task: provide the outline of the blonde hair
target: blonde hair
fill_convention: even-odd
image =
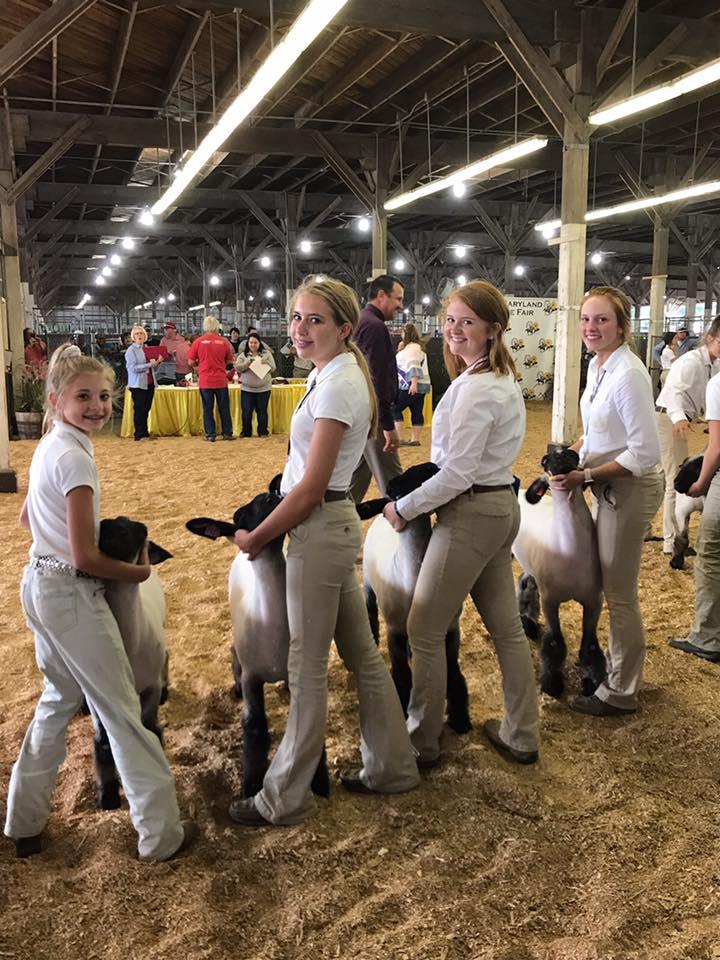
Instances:
[[[130,335],[131,339],[133,339],[136,332],[142,333],[145,341],[149,338],[146,329],[141,325],[136,325],[131,328]]]
[[[220,324],[217,318],[211,315],[207,315],[204,319],[203,324],[203,330],[206,332],[218,332],[220,328]]]
[[[115,385],[115,372],[107,363],[97,358],[82,355],[78,347],[70,342],[60,345],[53,353],[49,362],[46,383],[45,411],[43,421],[43,434],[49,430],[57,418],[57,402],[65,391],[80,375],[95,375],[104,377],[112,391]],[[55,406],[49,401],[52,394],[55,398]]]
[[[631,313],[632,307],[631,302],[625,293],[615,287],[607,286],[597,286],[592,288],[586,293],[581,302],[580,309],[582,315],[582,306],[592,297],[604,297],[609,300],[615,313],[618,325],[621,344],[627,344],[635,350],[634,340],[631,329]]]
[[[443,315],[446,315],[449,304],[453,299],[459,299],[477,316],[490,326],[492,332],[488,339],[488,368],[498,376],[511,375],[517,379],[516,367],[503,339],[503,335],[509,323],[509,310],[507,302],[499,290],[492,284],[484,280],[477,279],[463,285],[451,293],[443,303]],[[466,369],[465,361],[451,353],[445,340],[443,346],[443,353],[446,369],[452,381]],[[486,368],[482,365],[471,372],[480,374]]]
[[[338,327],[342,327],[347,322],[352,328],[345,342],[347,350],[353,354],[365,378],[368,388],[370,407],[370,426],[368,436],[374,437],[377,431],[378,421],[378,414],[375,390],[365,356],[350,339],[359,323],[360,309],[358,299],[354,291],[343,282],[330,278],[313,275],[304,280],[293,294],[292,308],[301,294],[311,294],[319,297],[327,304]]]

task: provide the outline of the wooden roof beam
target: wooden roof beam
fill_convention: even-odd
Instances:
[[[89,118],[80,118],[41,156],[16,180],[8,191],[9,202],[13,203],[17,200],[38,181],[41,176],[76,143],[76,135],[89,127],[91,122]]]
[[[624,6],[620,12],[602,51],[599,56],[596,69],[596,84],[600,83],[614,56],[633,15],[637,10],[638,0],[625,0]]]

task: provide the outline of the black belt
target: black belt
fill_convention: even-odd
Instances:
[[[667,408],[663,407],[656,407],[657,411],[661,414],[668,414]],[[684,413],[685,418],[692,423],[693,417],[694,416]]]
[[[661,414],[667,414],[667,408],[663,407],[657,407],[657,411]]]
[[[327,489],[323,498],[325,502],[332,502],[345,500],[347,499],[351,499],[350,491],[333,490]]]
[[[497,491],[511,490],[513,486],[509,484],[501,485],[487,485],[473,484],[470,490],[474,493],[499,492]]]

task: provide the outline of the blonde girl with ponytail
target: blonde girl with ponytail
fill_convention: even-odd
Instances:
[[[98,548],[99,512],[99,484],[91,440],[111,417],[114,373],[106,363],[82,355],[75,345],[61,345],[51,358],[46,385],[48,430],[37,446],[30,466],[28,492],[19,521],[32,535],[29,562],[24,571],[21,594],[26,620],[35,635],[36,660],[44,676],[43,692],[13,768],[8,792],[5,834],[15,842],[16,855],[23,858],[40,852],[46,846],[43,831],[51,811],[50,799],[59,767],[65,758],[66,730],[84,696],[93,714],[107,730],[137,836],[140,860],[168,860],[189,844],[195,833],[193,822],[180,820],[173,778],[156,735],[143,727],[134,679],[117,623],[105,599],[103,580],[110,579],[139,584],[151,575],[146,545],[137,564],[114,560]]]
[[[456,289],[445,304],[444,349],[446,364],[452,382],[434,412],[431,458],[440,471],[414,492],[385,507],[384,516],[398,531],[418,515],[436,513],[437,519],[421,566],[408,619],[408,633],[412,656],[413,683],[408,712],[408,728],[421,765],[433,765],[440,759],[446,690],[445,635],[469,593],[494,643],[500,665],[504,698],[504,719],[487,721],[483,729],[490,742],[506,759],[526,764],[538,759],[538,708],[534,669],[518,613],[512,567],[511,546],[519,528],[519,507],[513,487],[512,467],[525,435],[525,408],[512,360],[504,341],[509,318],[507,303],[498,289],[483,280],[474,280]]]
[[[305,393],[292,418],[289,453],[281,484],[282,503],[253,531],[237,531],[234,543],[252,559],[268,543],[288,533],[286,597],[290,630],[288,671],[291,699],[286,733],[265,776],[262,789],[253,798],[233,800],[228,813],[237,822],[247,826],[287,825],[305,820],[315,808],[310,785],[323,750],[326,723],[328,656],[333,639],[347,667],[354,673],[359,697],[362,767],[341,780],[348,789],[363,792],[392,793],[408,791],[418,783],[418,773],[400,702],[383,660],[373,640],[354,566],[361,542],[360,524],[349,490],[352,475],[362,455],[368,437],[376,428],[375,394],[364,358],[350,340],[359,318],[359,304],[353,291],[338,280],[310,277],[294,293],[289,334],[299,357],[314,361]]]

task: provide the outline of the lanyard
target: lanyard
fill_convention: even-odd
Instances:
[[[305,402],[317,384],[317,375],[304,395],[293,413],[293,419]],[[291,423],[291,430],[288,442],[287,452],[287,456],[290,456],[291,446],[292,422]]]
[[[593,389],[590,395],[589,403],[592,404],[599,390],[603,380],[607,372],[607,369],[603,367],[596,381]]]

